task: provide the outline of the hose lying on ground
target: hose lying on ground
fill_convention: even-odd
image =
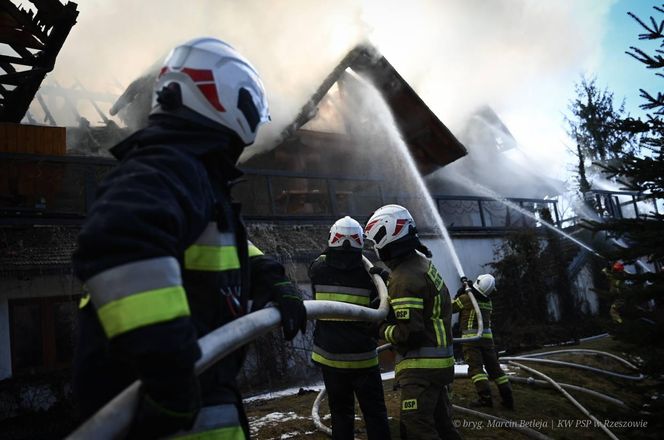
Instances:
[[[605,425],[594,416],[565,390],[553,379],[541,372],[514,361],[509,361],[508,363],[538,376],[550,383],[555,388],[559,391],[569,400],[585,415],[592,420],[596,424],[593,426],[598,426],[613,440],[619,440]]]
[[[621,407],[623,408],[627,408],[627,406],[623,401],[608,395],[586,388],[570,384],[557,382],[562,388],[576,391],[584,393]],[[542,380],[538,380],[531,377],[526,378],[517,376],[508,376],[511,383],[519,383],[533,386],[549,388],[555,388],[549,382]]]
[[[611,358],[634,370],[639,368],[620,357],[608,352],[586,349],[565,349],[561,350],[529,354],[516,357],[501,357],[500,359],[546,379],[542,380],[512,376],[508,379],[512,382],[551,387],[558,390],[597,425],[604,430],[610,438],[618,440],[616,436],[563,389],[565,388],[585,393],[626,409],[627,405],[623,401],[599,392],[579,386],[557,382],[537,370],[515,362],[516,360],[533,362],[542,361],[553,364],[583,369],[629,380],[641,380],[645,377],[641,373],[637,376],[624,375],[610,371],[575,363],[542,359],[536,359],[540,357],[567,353],[574,354],[584,354],[599,355]],[[472,415],[490,420],[501,420],[501,426],[514,429],[532,438],[543,439],[550,439],[547,436],[527,427],[521,427],[507,420],[484,413],[453,405],[459,412]],[[317,397],[312,408],[312,418],[316,427],[321,431],[331,435],[331,429],[323,424],[319,415],[319,407],[326,393],[324,387]],[[390,348],[392,344],[384,344],[376,350],[380,352]]]
[[[563,349],[559,350],[545,352],[542,352],[520,355],[522,357],[540,357],[560,354],[564,353],[581,354],[599,355],[611,358],[621,363],[630,369],[635,371],[639,371],[638,367],[621,357],[608,352],[590,349]]]
[[[499,360],[504,361],[515,361],[530,362],[554,365],[560,365],[594,372],[609,376],[627,380],[632,380],[637,381],[642,380],[646,377],[641,373],[637,376],[632,376],[590,366],[571,362],[547,359],[540,359],[535,357],[515,356],[509,356],[505,357],[500,357]]]
[[[455,405],[452,405],[454,409],[461,413],[499,422],[500,426],[507,429],[512,429],[521,433],[531,438],[538,440],[552,440],[551,438],[531,428],[523,426],[519,426],[518,422],[506,419]],[[326,390],[324,387],[319,393],[313,404],[312,411],[312,418],[315,425],[319,430],[331,436],[332,434],[332,430],[323,424],[319,415],[319,411],[320,405],[326,394]]]
[[[453,405],[453,408],[461,413],[485,419],[499,422],[500,426],[508,429],[512,429],[521,433],[531,438],[539,440],[552,440],[550,437],[531,428],[524,426],[519,426],[518,422],[511,420],[502,418],[463,407],[455,405]]]

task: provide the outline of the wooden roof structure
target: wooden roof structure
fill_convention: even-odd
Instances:
[[[303,107],[293,123],[284,129],[281,135],[281,142],[287,141],[295,136],[298,129],[308,122],[316,113],[316,108],[326,94],[349,68],[371,81],[384,97],[394,117],[401,134],[413,157],[421,174],[426,175],[454,161],[467,154],[466,149],[444,124],[437,117],[393,66],[373,46],[361,45],[350,51],[327,77],[311,98]]]
[[[8,0],[0,0],[0,43],[9,46],[15,54],[0,53],[0,122],[21,122],[46,75],[54,68],[56,58],[78,16],[77,3],[68,2],[65,6],[58,0],[29,0],[37,8],[35,12],[19,8]]]

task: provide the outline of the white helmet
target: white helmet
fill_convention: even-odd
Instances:
[[[352,248],[361,249],[363,248],[364,238],[363,230],[360,224],[355,220],[349,216],[345,216],[334,223],[331,228],[328,243],[329,248],[339,248],[343,246],[344,242],[348,242]]]
[[[411,215],[407,209],[399,205],[390,204],[382,207],[375,211],[365,226],[365,230],[366,238],[374,243],[374,248],[378,250],[382,249],[387,245],[408,235],[411,228],[415,228],[415,223]]]
[[[487,297],[495,290],[495,278],[490,274],[483,274],[478,276],[477,280],[474,282],[473,287],[477,291],[484,296]]]
[[[174,48],[166,58],[156,81],[151,114],[168,112],[157,101],[158,92],[172,83],[178,84],[180,89],[182,105],[213,122],[231,130],[247,145],[252,144],[256,137],[258,126],[270,120],[268,105],[263,85],[257,72],[247,60],[228,44],[215,38],[197,38]]]

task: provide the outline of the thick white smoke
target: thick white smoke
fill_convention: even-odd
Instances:
[[[562,112],[572,83],[583,68],[591,67],[603,32],[603,25],[612,1],[600,0],[543,2],[539,0],[423,0],[406,2],[393,0],[335,1],[292,0],[287,2],[248,0],[240,2],[156,0],[80,0],[80,16],[60,54],[53,77],[66,87],[77,77],[90,90],[120,92],[117,83],[125,86],[178,42],[201,35],[212,35],[226,40],[235,46],[254,63],[262,75],[270,96],[273,123],[261,136],[264,145],[294,118],[302,105],[339,60],[358,42],[368,40],[376,45],[440,118],[454,131],[460,129],[467,115],[479,105],[488,103],[502,116],[519,140],[521,132],[531,136],[529,122],[559,126],[561,121],[542,118],[544,112]],[[560,139],[547,139],[548,145]]]

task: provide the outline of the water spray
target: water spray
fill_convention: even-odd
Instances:
[[[607,259],[589,246],[551,224],[538,217],[530,211],[506,199],[490,189],[462,175],[458,175],[454,177],[459,180],[468,187],[473,188],[489,197],[522,214],[538,222],[544,226],[576,244],[582,248],[590,252],[594,255],[603,259]]]
[[[382,108],[374,109],[381,118],[390,140],[394,143],[403,163],[406,165],[417,186],[417,190],[424,199],[439,232],[443,237],[453,263],[460,278],[465,276],[461,263],[457,254],[450,236],[436,205],[409,151],[407,146],[403,140],[400,132],[395,123],[394,118],[380,93],[371,83],[360,77],[362,81],[367,87],[374,99],[382,104]]]

